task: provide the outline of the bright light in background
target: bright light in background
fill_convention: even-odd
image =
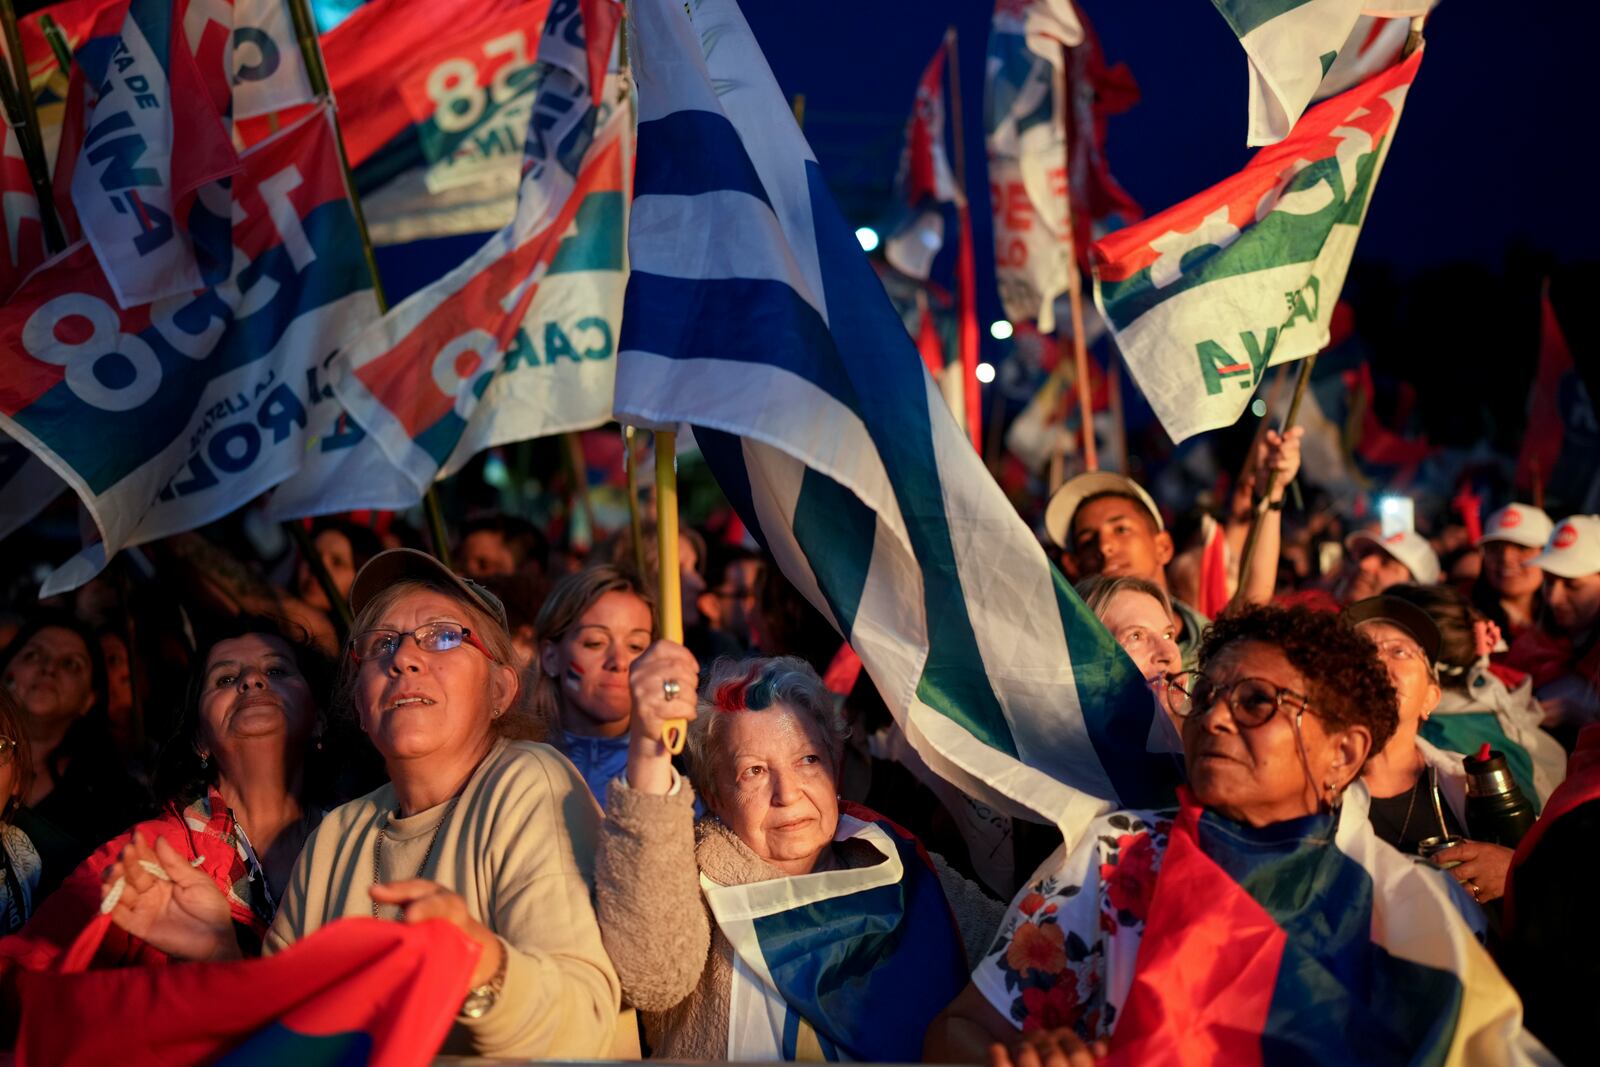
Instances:
[[[996,375],[996,371],[993,364],[986,362],[979,362],[975,369],[975,376],[980,383],[987,384],[993,382]]]
[[[990,324],[990,334],[994,339],[1003,341],[1012,337],[1014,331],[1011,323],[1006,320],[998,320]]]
[[[863,252],[873,252],[880,244],[880,237],[876,230],[867,226],[861,226],[854,232]]]

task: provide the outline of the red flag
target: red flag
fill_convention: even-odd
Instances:
[[[1520,488],[1541,491],[1549,480],[1561,454],[1567,419],[1563,414],[1562,391],[1565,379],[1576,376],[1571,353],[1554,312],[1546,285],[1541,295],[1541,345],[1537,372],[1529,393],[1527,408],[1528,416],[1524,439],[1518,456],[1515,483]]]
[[[0,204],[3,208],[3,240],[0,244],[0,299],[9,298],[27,274],[45,259],[45,250],[38,200],[33,188],[31,176],[25,162],[18,137],[4,117],[0,115],[0,126],[3,130],[3,153],[0,157]]]
[[[1127,111],[1141,98],[1138,86],[1125,63],[1107,66],[1098,38],[1083,10],[1074,4],[1085,37],[1082,44],[1067,49],[1067,81],[1070,97],[1065,115],[1075,248],[1081,270],[1089,269],[1088,252],[1092,242],[1112,230],[1143,218],[1142,209],[1111,175],[1105,153],[1108,118]]]
[[[337,920],[273,957],[233,962],[121,968],[73,973],[25,972],[17,975],[23,1010],[16,1054],[18,1064],[150,1062],[171,1065],[212,1063],[225,1055],[236,1063],[351,1062],[397,1067],[430,1063],[453,1023],[481,949],[443,920],[411,925],[355,918]],[[103,915],[92,922],[69,954],[68,970],[92,955],[110,920]]]
[[[974,253],[968,206],[963,198],[958,207],[960,231],[957,269],[960,306],[959,313],[959,337],[960,371],[964,386],[965,422],[975,449],[982,455],[981,397],[977,372],[980,344],[977,319]]]
[[[1223,527],[1213,516],[1205,515],[1202,521],[1204,540],[1201,558],[1199,585],[1199,603],[1194,606],[1207,618],[1217,618],[1225,609],[1231,598],[1228,586],[1228,557],[1226,540]]]

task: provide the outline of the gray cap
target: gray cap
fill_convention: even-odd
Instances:
[[[351,587],[349,597],[352,615],[358,615],[370,600],[384,589],[400,581],[419,580],[456,590],[485,610],[505,629],[509,631],[507,614],[503,602],[485,587],[452,571],[432,556],[414,549],[398,548],[382,552],[372,558],[357,574]]]

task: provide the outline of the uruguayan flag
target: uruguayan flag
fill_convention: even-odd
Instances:
[[[725,492],[792,581],[854,646],[913,746],[934,770],[972,795],[1011,813],[1031,810],[1074,830],[1111,798],[1135,805],[1170,798],[1171,758],[1147,753],[1155,709],[1137,671],[1048,561],[954,421],[828,190],[735,0],[636,0],[629,21],[639,114],[637,169],[615,403],[618,419],[661,429],[690,423]]]

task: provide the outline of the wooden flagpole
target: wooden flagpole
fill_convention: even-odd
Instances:
[[[53,201],[48,162],[45,158],[25,55],[22,46],[13,0],[0,0],[0,21],[3,25],[4,40],[10,63],[10,75],[0,79],[0,92],[9,122],[16,135],[38,204],[40,222],[47,248],[52,255],[66,248],[65,236]]]
[[[327,102],[329,116],[335,136],[335,144],[348,198],[357,227],[380,315],[388,312],[389,306],[377,264],[374,247],[343,140],[336,102],[333,97],[314,21],[306,0],[287,0],[313,95]],[[444,519],[435,489],[431,485],[422,497],[436,558],[447,568],[452,566]]]
[[[1070,108],[1071,90],[1068,73],[1070,65],[1070,48],[1062,47],[1062,71],[1060,81],[1064,146],[1063,171],[1063,208],[1066,240],[1070,249],[1069,298],[1073,331],[1073,349],[1078,381],[1079,403],[1085,467],[1088,471],[1099,470],[1092,414],[1092,402],[1082,303],[1082,278],[1077,264],[1071,191],[1071,139],[1067,136],[1066,119]]]
[[[944,45],[947,55],[953,162],[957,187],[958,235],[957,295],[958,305],[958,359],[961,365],[961,389],[965,427],[975,449],[981,453],[984,445],[981,388],[975,374],[981,341],[978,335],[974,266],[967,178],[957,27],[949,25],[946,32]],[[972,358],[970,365],[966,359],[970,351]]]

